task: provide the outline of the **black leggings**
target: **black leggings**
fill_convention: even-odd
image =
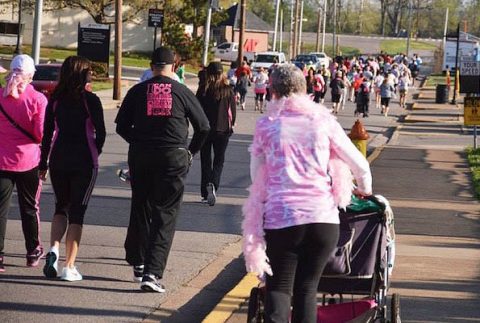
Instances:
[[[289,322],[291,303],[293,307],[293,312],[291,316],[291,323],[302,322],[317,323],[317,306],[316,295],[320,278],[326,264],[338,241],[339,235],[339,224],[315,223],[273,230],[266,230],[267,255],[273,272],[273,276],[267,276],[266,283],[266,302],[265,306],[266,322]]]
[[[36,248],[41,248],[41,242],[39,234],[40,219],[39,214],[39,201],[42,184],[38,177],[38,171],[36,167],[31,170],[22,172],[4,171],[0,169],[0,255],[3,254],[6,231],[7,220],[10,206],[11,197],[13,192],[14,186],[16,186],[17,193],[23,232],[25,240],[25,246],[28,254],[32,253]]]
[[[50,177],[56,200],[56,205],[55,214],[62,214],[68,217],[69,223],[83,225],[84,217],[90,197],[94,187],[98,171],[96,168],[88,168],[81,170],[66,170],[50,169]]]

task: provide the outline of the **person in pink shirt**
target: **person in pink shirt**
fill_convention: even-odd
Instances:
[[[0,147],[0,271],[5,271],[3,254],[7,220],[12,192],[15,185],[17,191],[23,230],[25,241],[27,266],[36,267],[44,253],[39,234],[40,219],[39,214],[39,199],[42,185],[38,175],[37,168],[40,158],[40,145],[42,138],[44,118],[47,100],[44,95],[36,91],[30,83],[35,72],[35,65],[32,58],[27,55],[17,55],[11,62],[10,71],[6,78],[6,88],[0,88],[0,136],[2,143]]]
[[[353,145],[336,119],[324,106],[311,101],[305,93],[306,85],[302,72],[292,65],[286,64],[278,67],[271,75],[271,86],[273,99],[267,106],[266,116],[258,119],[251,148],[251,171],[252,183],[249,196],[243,208],[243,249],[247,271],[256,273],[266,280],[266,291],[265,308],[266,322],[300,322],[317,322],[316,297],[318,284],[327,261],[336,246],[339,236],[339,207],[345,208],[349,203],[352,193],[361,196],[371,195],[371,173],[367,160]],[[353,190],[353,177],[358,186]],[[293,310],[290,316],[291,305]]]

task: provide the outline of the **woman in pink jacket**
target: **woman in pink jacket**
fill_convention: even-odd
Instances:
[[[43,255],[43,249],[39,235],[39,200],[42,184],[38,177],[37,166],[40,159],[40,145],[42,137],[44,117],[47,100],[44,95],[36,91],[30,83],[36,70],[32,58],[26,55],[18,55],[12,60],[9,73],[6,78],[7,83],[5,87],[0,89],[0,136],[2,143],[0,147],[0,271],[5,271],[3,252],[9,206],[14,186],[16,186],[24,236],[27,253],[26,258],[27,266],[34,267],[38,265],[40,259]]]
[[[291,322],[316,322],[316,302],[317,286],[326,263],[337,243],[339,235],[339,216],[338,207],[344,207],[349,204],[352,192],[359,195],[371,195],[371,174],[367,160],[353,145],[338,122],[325,107],[310,100],[306,93],[306,83],[302,72],[296,66],[285,64],[277,67],[270,76],[273,99],[267,106],[267,114],[257,121],[251,152],[251,168],[252,184],[249,197],[243,209],[244,214],[243,231],[244,243],[243,248],[247,270],[266,278],[266,300],[265,304],[266,322],[288,322],[291,316]],[[353,192],[352,173],[357,182],[357,189]],[[291,305],[294,311],[290,317]]]

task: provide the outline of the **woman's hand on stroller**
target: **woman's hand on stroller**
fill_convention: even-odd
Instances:
[[[361,199],[365,199],[372,195],[372,194],[370,191],[369,193],[360,191],[358,188],[354,188],[353,192],[351,193],[354,195],[358,198]]]

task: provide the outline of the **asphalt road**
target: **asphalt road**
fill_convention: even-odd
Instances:
[[[114,321],[137,322],[160,306],[164,307],[171,302],[184,298],[185,304],[172,306],[172,308],[182,308],[181,313],[189,312],[190,319],[174,318],[171,322],[192,322],[191,317],[204,317],[216,305],[223,295],[241,279],[244,272],[242,259],[237,253],[221,267],[221,271],[206,278],[207,283],[202,287],[189,283],[203,272],[208,265],[214,263],[228,247],[237,244],[241,237],[241,207],[247,194],[247,188],[250,183],[248,146],[251,142],[255,121],[261,115],[253,110],[253,96],[251,90],[247,98],[247,110],[238,112],[236,132],[232,137],[227,151],[223,176],[216,206],[209,207],[199,203],[200,164],[197,155],[186,181],[186,192],[178,221],[176,234],[164,279],[168,292],[163,295],[138,294],[138,286],[130,282],[131,270],[124,260],[123,243],[128,223],[130,204],[130,189],[116,177],[116,169],[126,167],[127,144],[114,132],[114,120],[117,109],[104,110],[108,134],[103,154],[100,159],[100,169],[97,183],[86,214],[83,239],[77,263],[85,278],[82,282],[70,284],[44,278],[40,269],[25,268],[23,240],[20,227],[17,200],[13,197],[7,232],[6,253],[7,272],[1,275],[0,314],[3,322],[30,322],[34,316],[36,322],[68,321],[79,322]],[[385,119],[373,105],[369,118],[363,120],[371,137],[370,148],[383,144],[403,111],[394,102],[391,114]],[[50,220],[53,213],[54,201],[51,187],[47,181],[44,187],[41,202],[42,238],[46,247],[48,246]],[[338,119],[347,131],[354,125],[353,104],[348,102],[346,109],[340,112]]]

